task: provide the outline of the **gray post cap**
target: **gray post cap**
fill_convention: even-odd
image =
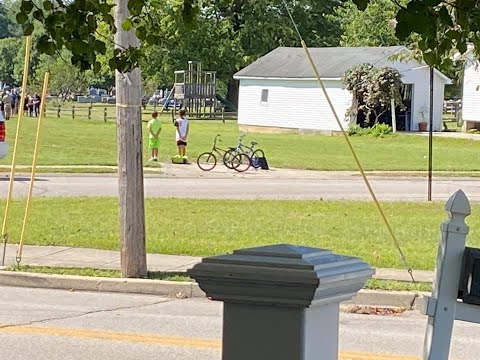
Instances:
[[[201,263],[188,270],[188,274],[197,281],[201,289],[212,299],[228,302],[300,307],[308,307],[313,304],[340,302],[351,299],[364,285],[367,279],[372,277],[374,270],[366,263],[357,258],[333,254],[330,250],[284,244],[274,245],[233,251],[232,254],[204,258]]]

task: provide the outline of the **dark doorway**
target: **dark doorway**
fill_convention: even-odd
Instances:
[[[404,84],[401,90],[401,94],[405,108],[406,109],[402,110],[397,106],[395,110],[396,120],[396,127],[397,131],[411,131],[411,123],[412,125],[411,117],[413,101],[413,84]],[[356,123],[360,126],[364,128],[373,126],[375,121],[375,115],[371,114],[367,122],[366,112],[359,110],[357,115],[357,119]],[[389,109],[379,117],[378,122],[386,124],[392,126],[392,117],[391,110]],[[362,106],[361,100],[359,100],[359,106]]]

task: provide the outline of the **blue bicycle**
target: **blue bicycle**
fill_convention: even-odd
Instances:
[[[258,170],[261,166],[260,158],[264,158],[264,151],[261,149],[255,149],[255,146],[259,143],[252,141],[250,146],[244,145],[243,140],[246,134],[242,134],[239,138],[237,146],[231,148],[225,153],[224,158],[224,164],[229,168],[229,164],[233,163],[233,159],[238,156],[242,154],[248,157],[249,161],[249,165],[246,170],[251,166]]]

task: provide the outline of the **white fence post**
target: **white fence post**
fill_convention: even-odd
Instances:
[[[466,240],[469,228],[465,223],[465,219],[471,212],[469,201],[462,190],[458,190],[448,201],[445,206],[445,210],[449,213],[449,219],[443,222],[441,226],[441,237],[438,250],[436,273],[433,286],[432,297],[426,298],[422,312],[428,315],[428,320],[424,344],[423,360],[448,360],[453,326],[456,315],[457,301],[462,263]]]

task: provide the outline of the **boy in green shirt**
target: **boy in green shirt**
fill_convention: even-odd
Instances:
[[[159,136],[162,128],[161,121],[158,117],[158,113],[156,111],[152,113],[152,119],[148,122],[147,127],[149,131],[149,147],[151,150],[151,157],[148,161],[157,161],[158,154],[158,150],[160,143]]]

